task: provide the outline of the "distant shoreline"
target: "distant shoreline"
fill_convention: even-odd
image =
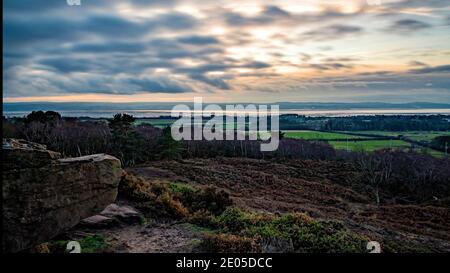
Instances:
[[[450,109],[280,109],[280,115],[287,115],[292,114],[317,117],[331,117],[377,115],[450,115]],[[170,116],[171,110],[159,109],[126,109],[94,110],[58,110],[41,108],[42,111],[50,110],[59,112],[64,117],[78,117],[101,118],[111,118],[115,114],[121,112],[131,114],[137,118],[158,118]],[[34,110],[23,110],[21,111],[3,111],[2,115],[6,117],[22,117],[27,115]],[[194,115],[199,112],[191,111]],[[236,112],[238,115],[244,112]]]

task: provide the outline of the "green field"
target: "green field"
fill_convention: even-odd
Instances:
[[[136,122],[135,120],[134,125],[146,124],[150,124],[156,127],[163,128],[171,125],[171,124],[176,121],[173,119],[136,119]]]
[[[411,144],[407,142],[400,140],[369,140],[367,141],[333,141],[327,142],[332,146],[337,149],[347,149],[350,151],[364,151],[369,152],[387,148],[404,149],[410,148]]]
[[[450,132],[434,131],[408,131],[404,132],[384,131],[357,131],[352,133],[371,134],[385,136],[396,136],[394,137],[402,136],[410,139],[414,141],[430,141],[433,139],[438,136],[443,136],[445,135],[450,136]]]
[[[322,140],[331,139],[340,139],[344,140],[351,139],[367,139],[371,137],[357,136],[351,135],[343,133],[325,132],[313,131],[306,130],[302,130],[300,131],[282,131],[286,134],[284,136],[287,138],[292,138],[310,140],[315,140],[324,139]]]
[[[397,137],[400,135],[404,136],[412,140],[419,141],[431,141],[434,137],[442,135],[449,135],[450,133],[446,132],[435,132],[437,131],[429,132],[395,132],[373,131],[345,132],[322,132],[306,130],[300,131],[283,131],[286,138],[292,138],[310,140],[322,140],[327,142],[336,149],[339,149],[353,151],[361,151],[370,152],[383,149],[411,149],[412,145],[406,141],[400,140],[370,140],[371,136],[356,136],[348,133],[374,134],[374,138],[378,136],[390,136]],[[413,150],[420,152],[425,152],[435,156],[443,156],[444,153],[430,149],[415,146]],[[358,139],[366,139],[362,141],[354,141]]]

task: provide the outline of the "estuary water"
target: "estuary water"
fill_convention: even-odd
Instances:
[[[279,114],[295,114],[309,116],[328,116],[332,117],[347,116],[376,115],[435,115],[437,114],[450,115],[450,109],[341,109],[337,110],[333,109],[328,110],[324,109],[317,110],[311,109],[280,109]],[[149,109],[137,110],[103,110],[65,110],[57,111],[64,117],[79,117],[102,118],[111,118],[117,113],[125,113],[130,114],[138,118],[154,118],[166,116],[171,116],[171,110],[153,110]],[[10,117],[23,117],[29,114],[31,111],[3,111],[3,116]],[[234,111],[227,114],[235,114],[240,115],[245,112],[240,111]],[[191,111],[192,114],[199,115],[199,111]],[[256,114],[256,112],[246,112],[250,115]]]

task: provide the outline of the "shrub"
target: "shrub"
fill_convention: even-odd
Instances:
[[[194,188],[189,185],[182,183],[180,183],[170,182],[169,185],[170,190],[175,194],[183,195],[186,194],[191,194],[195,192]]]
[[[368,240],[363,237],[353,234],[344,227],[342,223],[334,221],[318,221],[314,220],[305,214],[295,213],[272,218],[271,220],[262,222],[258,225],[252,226],[243,233],[264,238],[273,237],[286,238],[292,240],[293,245],[295,252],[316,253],[323,253],[327,252],[336,253],[357,253],[364,252],[366,244]]]
[[[237,233],[241,231],[249,228],[261,222],[264,218],[262,214],[253,214],[249,213],[237,208],[229,208],[222,213],[217,219],[219,223],[223,230],[227,232],[232,232]]]
[[[192,224],[194,224],[201,227],[215,228],[219,228],[219,223],[217,219],[211,212],[204,210],[198,210],[200,211],[196,211],[189,216],[188,221]]]
[[[126,173],[122,178],[119,188],[120,193],[131,200],[138,201],[137,206],[146,213],[152,216],[157,217],[178,218],[182,218],[187,216],[189,212],[180,201],[176,199],[169,187],[166,183],[155,181],[150,182],[148,181],[144,181]]]
[[[100,252],[108,247],[108,243],[106,241],[105,237],[101,235],[90,235],[78,240],[80,244],[82,253],[91,253]],[[47,244],[48,248],[51,253],[65,253],[67,252],[66,248],[67,244],[70,240],[55,240],[57,241],[52,241]]]
[[[346,229],[342,223],[334,221],[317,221],[302,213],[291,213],[280,216],[272,216],[255,213],[249,213],[236,208],[229,208],[221,215],[214,220],[208,220],[219,227],[218,232],[235,235],[244,238],[250,238],[259,244],[261,249],[269,250],[279,252],[287,252],[322,253],[330,252],[341,253],[359,253],[364,252],[368,239],[353,233]],[[205,243],[208,247],[228,237],[222,237],[218,236],[213,238],[208,237],[209,242]],[[226,246],[232,249],[232,246]],[[207,220],[203,224],[207,224]]]
[[[205,233],[199,246],[203,251],[215,253],[252,253],[261,252],[261,248],[254,238],[251,238],[234,235],[224,234],[211,234]]]
[[[92,236],[88,236],[84,238],[80,241],[81,249],[82,253],[91,253],[100,251],[106,248],[108,246],[104,237],[100,235],[94,235]]]
[[[179,188],[179,192],[178,196],[185,206],[189,208],[191,212],[205,210],[210,212],[214,215],[220,215],[228,207],[232,205],[232,201],[230,198],[228,193],[223,190],[218,190],[213,187],[207,187],[202,189],[198,189],[193,191],[186,189],[185,188],[182,192]]]
[[[188,185],[180,183],[167,183],[156,181],[145,181],[125,172],[119,185],[119,193],[130,200],[138,202],[137,206],[150,215],[158,217],[179,218],[183,218],[201,211],[205,214],[217,215],[223,212],[232,202],[227,193],[222,190],[218,192],[215,188],[209,187],[202,189],[195,189]],[[198,220],[199,214],[194,218]]]

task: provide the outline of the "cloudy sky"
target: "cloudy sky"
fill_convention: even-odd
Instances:
[[[450,1],[446,0],[222,0],[81,0],[81,6],[69,6],[66,0],[3,0],[3,101],[103,101],[118,102],[141,101],[192,101],[193,96],[203,96],[207,102],[265,102],[288,101],[342,102],[378,101],[391,102],[427,101],[432,102],[450,102]]]

